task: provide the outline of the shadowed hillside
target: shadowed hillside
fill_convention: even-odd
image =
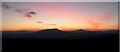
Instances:
[[[18,38],[22,39],[20,38],[25,39],[37,39],[35,38],[40,39],[75,39],[88,38],[99,38],[107,36],[118,35],[118,30],[114,30],[104,31],[88,31],[80,29],[81,30],[73,31],[61,31],[57,29],[48,29],[44,30],[35,32],[24,31],[26,30],[22,31],[18,31],[8,32],[3,32],[3,38],[8,39],[20,39]]]
[[[18,33],[14,32],[10,33],[12,32],[3,32],[3,52],[7,51],[5,50],[10,51],[15,51],[15,49],[18,50],[25,50],[30,51],[34,49],[36,49],[33,51],[39,51],[44,50],[44,51],[49,49],[52,50],[58,49],[59,50],[64,49],[68,49],[72,50],[75,49],[77,51],[82,51],[89,52],[87,51],[98,52],[118,52],[119,48],[118,49],[119,45],[118,47],[119,43],[119,37],[118,30],[101,31],[89,31],[83,30],[79,29],[81,30],[67,32],[58,30],[59,29],[47,29],[45,30],[34,32],[23,31],[25,32],[23,34],[21,31]],[[25,33],[26,32],[28,33]],[[20,48],[21,47],[23,48]]]

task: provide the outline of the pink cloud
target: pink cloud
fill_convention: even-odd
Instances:
[[[97,28],[98,28],[100,24],[94,21],[88,20],[87,21],[87,22]]]
[[[103,18],[101,20],[105,22],[109,22],[107,21],[111,20],[112,16],[112,13],[110,12],[105,12],[102,14]]]
[[[71,19],[76,19],[72,17],[78,17],[79,14],[80,16],[80,14],[73,12],[68,11],[64,9],[55,7],[49,6],[51,7],[45,7],[41,8],[42,11],[48,14],[54,15],[62,18]]]

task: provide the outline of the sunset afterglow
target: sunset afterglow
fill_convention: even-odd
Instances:
[[[63,31],[67,31],[83,29],[88,30],[118,30],[118,3],[116,2],[85,2],[3,2],[2,9],[2,31],[13,31],[24,30],[33,31],[37,31],[45,29],[49,29],[56,28]]]

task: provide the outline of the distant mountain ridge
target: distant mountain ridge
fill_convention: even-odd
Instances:
[[[39,31],[37,32],[49,31],[62,31],[56,28],[53,29],[47,29]]]
[[[104,31],[89,31],[81,29],[76,31],[69,31],[71,32],[62,31],[58,29],[54,28],[55,29],[47,29],[40,31],[35,32],[31,32],[29,33],[29,31],[22,30],[20,31],[16,31],[16,32],[12,34],[13,33],[9,33],[3,32],[3,38],[29,38],[27,39],[32,38],[36,38],[49,39],[73,39],[86,38],[96,38],[104,36],[113,35],[118,35],[118,30],[114,30]],[[24,33],[25,32],[28,32],[28,33]],[[22,33],[20,32],[24,32]]]
[[[7,34],[11,33],[13,34],[20,33],[33,33],[30,31],[24,30],[20,30],[18,31],[2,31],[2,33],[9,33]]]

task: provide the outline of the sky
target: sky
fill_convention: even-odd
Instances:
[[[22,30],[37,31],[45,29],[49,29],[56,28],[63,31],[67,31],[83,29],[88,30],[117,30],[118,28],[118,3],[116,2],[3,2],[2,5],[2,31],[15,31]]]
[[[116,2],[120,1],[120,0],[0,0],[3,2]]]
[[[0,30],[2,30],[2,2],[0,2]],[[0,32],[0,37],[2,34],[2,32]]]

